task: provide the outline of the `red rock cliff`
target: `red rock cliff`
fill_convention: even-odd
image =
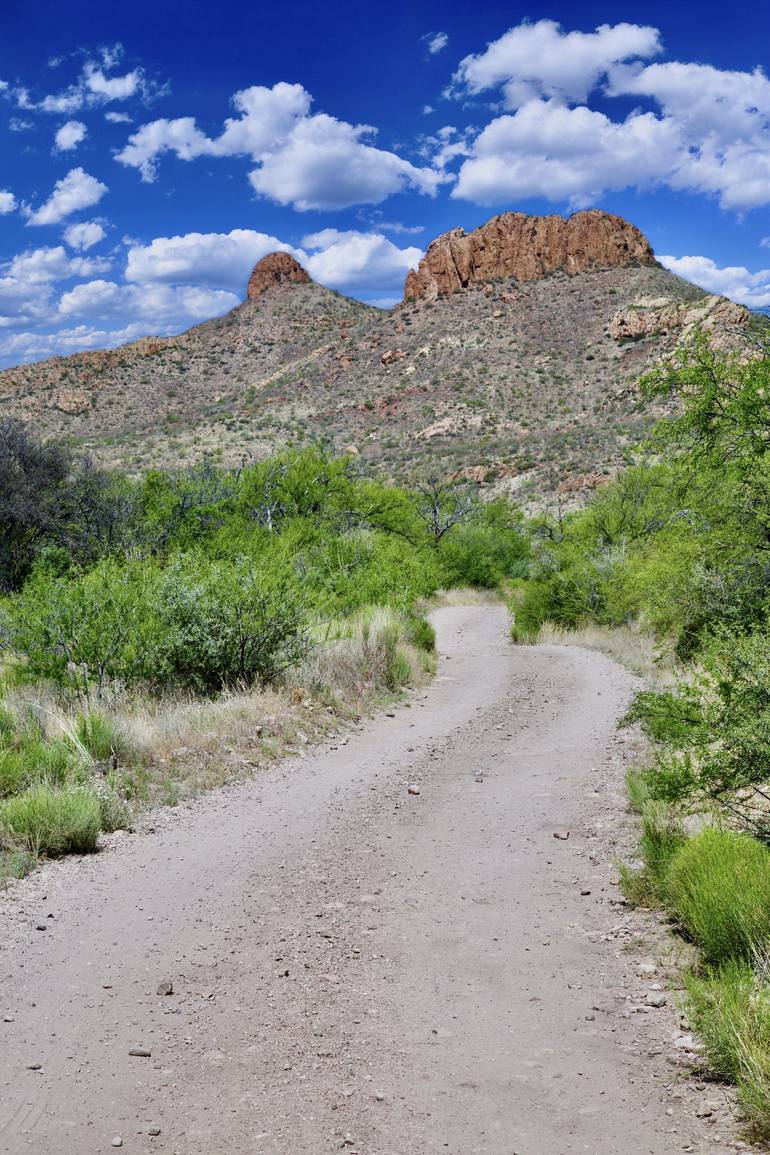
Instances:
[[[256,264],[249,279],[247,290],[247,299],[255,299],[259,297],[268,289],[275,285],[288,282],[293,283],[309,283],[311,278],[304,268],[288,253],[279,251],[267,255]]]
[[[409,272],[405,287],[405,299],[433,298],[474,284],[509,277],[524,281],[533,281],[560,270],[572,275],[596,268],[654,263],[654,254],[647,240],[637,228],[622,218],[599,210],[577,212],[567,219],[557,215],[531,216],[521,213],[502,213],[468,234],[461,228],[454,229],[432,241],[417,270]]]

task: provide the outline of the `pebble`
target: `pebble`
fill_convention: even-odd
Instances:
[[[646,999],[646,1004],[648,1007],[659,1008],[666,1006],[668,999],[667,993],[662,992],[651,992]]]
[[[157,1136],[161,1134],[161,1129],[159,1125],[154,1124],[148,1128],[148,1134],[151,1136]]]
[[[168,996],[173,994],[173,982],[169,979],[164,979],[158,984],[156,992],[158,996]]]
[[[566,830],[558,830],[553,832],[553,838],[560,840],[568,840],[570,831]]]
[[[420,795],[420,787],[416,784],[408,784],[408,795]]]
[[[133,1048],[128,1051],[129,1056],[136,1057],[140,1057],[147,1058],[151,1057],[151,1051],[145,1048]]]
[[[27,1069],[31,1071],[40,1071],[42,1068],[42,1064],[38,1063],[27,1064]]]
[[[119,1148],[123,1146],[123,1140],[121,1136],[114,1136],[111,1142],[112,1147]]]

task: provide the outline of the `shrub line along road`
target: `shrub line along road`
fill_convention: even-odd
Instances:
[[[633,689],[633,679],[603,656],[580,649],[512,647],[501,607],[443,608],[435,616],[442,656],[436,681],[390,717],[381,716],[340,741],[173,811],[155,813],[142,834],[111,837],[102,855],[50,864],[0,899],[0,1148],[4,1155],[85,1155],[113,1150],[201,1155],[319,1155],[340,1150],[367,1155],[448,1152],[457,1155],[560,1155],[573,1152],[642,1155],[725,1149],[682,1097],[669,1097],[675,1078],[665,1047],[649,1049],[644,1030],[670,1037],[678,1022],[670,1006],[646,1015],[619,1014],[618,993],[633,984],[634,958],[603,937],[620,918],[609,866],[623,821],[623,747],[614,726]],[[155,993],[168,978],[174,993]]]

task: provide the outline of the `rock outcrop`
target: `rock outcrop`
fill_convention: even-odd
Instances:
[[[247,299],[251,300],[259,298],[269,289],[277,285],[287,283],[309,283],[311,279],[308,273],[289,253],[279,251],[267,255],[256,264],[249,279],[247,290]]]
[[[683,338],[695,329],[721,332],[747,329],[751,316],[748,309],[725,298],[711,295],[696,302],[677,302],[665,297],[659,298],[641,298],[615,314],[610,321],[607,331],[609,337],[617,341],[639,340],[650,336],[666,336],[675,331],[680,331]]]
[[[593,269],[656,264],[654,254],[647,240],[637,228],[622,218],[599,210],[577,212],[567,219],[557,215],[531,216],[521,213],[502,213],[468,234],[461,228],[454,229],[431,242],[417,270],[409,272],[405,287],[405,299],[431,299],[476,284],[503,278],[514,278],[522,282],[535,281],[560,270],[571,276]]]

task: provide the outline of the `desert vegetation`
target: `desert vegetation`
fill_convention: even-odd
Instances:
[[[177,473],[152,470],[139,479],[98,469],[56,443],[38,443],[21,423],[7,419],[0,424],[0,555],[2,676],[0,718],[0,839],[4,874],[22,874],[38,856],[93,850],[101,833],[129,825],[137,809],[151,802],[175,800],[207,785],[252,771],[285,750],[294,750],[424,675],[432,662],[433,634],[419,607],[441,587],[469,585],[488,589],[523,572],[529,547],[520,514],[505,501],[480,505],[467,486],[421,476],[414,488],[389,487],[359,474],[351,457],[335,459],[312,447],[228,471],[209,464]]]
[[[533,556],[529,579],[517,592],[515,632],[521,640],[542,630],[617,631],[653,642],[666,669],[654,688],[639,693],[624,721],[641,723],[652,744],[649,762],[629,778],[630,798],[642,821],[641,867],[622,872],[626,894],[635,901],[665,907],[676,929],[696,946],[698,961],[687,979],[688,1014],[703,1039],[712,1072],[737,1082],[745,1115],[755,1138],[770,1139],[770,1061],[768,1057],[770,912],[770,532],[770,356],[764,347],[740,358],[717,353],[699,338],[642,381],[645,395],[675,401],[675,414],[661,421],[640,457],[577,514],[541,516],[532,526]]]

